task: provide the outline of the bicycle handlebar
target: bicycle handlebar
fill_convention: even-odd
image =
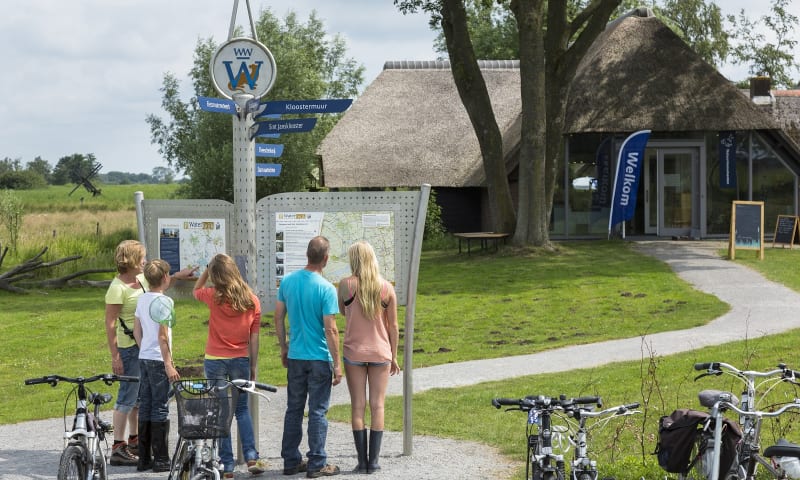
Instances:
[[[588,396],[569,399],[562,395],[559,398],[542,396],[531,395],[521,399],[497,398],[492,399],[492,405],[498,409],[502,406],[507,406],[516,407],[523,410],[536,408],[540,409],[545,408],[558,408],[566,410],[573,409],[577,406],[580,410],[580,405],[586,405],[595,404],[599,407],[602,407],[602,398],[598,396]]]
[[[112,374],[98,374],[88,377],[68,377],[60,375],[51,375],[35,378],[26,379],[24,382],[25,385],[31,385],[47,383],[54,387],[61,381],[78,384],[89,383],[102,380],[105,383],[109,385],[115,381],[134,382],[138,382],[140,378],[136,377]]]
[[[707,362],[703,363],[698,363],[694,364],[694,369],[698,371],[707,370],[707,373],[712,374],[722,374],[726,370],[735,375],[754,378],[757,377],[767,377],[781,374],[784,376],[800,376],[800,372],[796,372],[786,367],[786,364],[779,364],[776,369],[764,372],[749,370],[741,370],[729,364],[722,362]]]
[[[253,389],[265,390],[273,393],[277,392],[277,387],[272,385],[258,382],[245,380],[241,379],[236,379],[231,381],[232,384],[241,390],[247,391],[253,393],[258,393],[253,391]]]
[[[800,409],[800,398],[796,398],[793,402],[787,404],[777,410],[772,412],[758,411],[748,411],[742,410],[732,403],[727,401],[721,401],[717,403],[726,409],[733,411],[743,416],[756,417],[776,417],[791,409]]]

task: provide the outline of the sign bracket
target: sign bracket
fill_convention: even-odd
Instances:
[[[234,0],[232,13],[228,37],[228,41],[232,40],[234,37],[235,28],[236,24],[236,18],[238,11],[239,0]],[[253,18],[250,4],[250,0],[245,0],[251,31],[251,37],[258,43],[258,37]]]

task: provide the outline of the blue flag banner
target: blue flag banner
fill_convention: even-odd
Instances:
[[[611,228],[618,223],[629,220],[634,216],[638,184],[642,167],[646,145],[650,134],[650,130],[641,130],[630,135],[622,144],[618,157],[608,230],[610,236]]]
[[[609,207],[611,203],[611,171],[612,141],[613,137],[609,136],[604,139],[598,147],[595,156],[596,163],[595,182],[595,188],[591,190],[592,200],[591,207],[592,211],[599,211],[603,208]]]
[[[736,140],[735,131],[719,131],[719,161],[720,183],[720,188],[734,188],[737,186],[736,165]]]

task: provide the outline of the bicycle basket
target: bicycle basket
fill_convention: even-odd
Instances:
[[[181,380],[173,384],[177,406],[178,416],[178,431],[180,436],[186,439],[200,439],[226,437],[230,435],[230,428],[239,391],[235,388],[226,388],[222,390],[215,388],[216,381],[208,379],[190,379],[188,380]]]

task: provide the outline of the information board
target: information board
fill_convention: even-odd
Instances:
[[[760,259],[764,259],[764,236],[763,232],[764,218],[764,202],[742,201],[734,201],[732,207],[731,227],[729,245],[729,255],[731,259],[735,258],[735,249],[752,250],[758,250]]]
[[[773,248],[776,244],[788,245],[792,248],[798,233],[798,217],[791,215],[778,215],[775,232],[773,239]]]

